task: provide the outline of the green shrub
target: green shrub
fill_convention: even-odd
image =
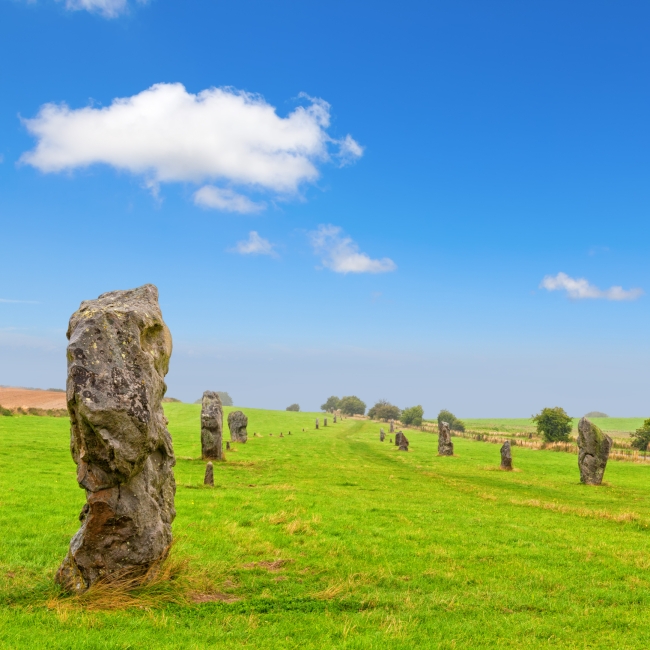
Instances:
[[[321,406],[321,410],[327,412],[333,412],[339,409],[341,400],[337,396],[332,396],[327,399],[327,401]]]
[[[646,451],[650,442],[650,419],[646,419],[641,427],[631,434],[631,446],[636,449],[643,451]]]
[[[401,416],[401,422],[405,425],[418,426],[422,425],[423,416],[424,412],[422,406],[418,405],[403,410]]]
[[[0,408],[0,416],[13,416],[13,414],[11,410],[4,408],[1,405]]]
[[[290,411],[299,412],[300,410],[299,404],[295,403],[293,404],[292,404],[286,408],[286,411]]]
[[[464,432],[465,430],[465,426],[463,422],[457,418],[454,414],[447,410],[444,409],[439,412],[437,419],[439,427],[441,422],[447,422],[449,425],[451,430],[455,431]]]
[[[368,411],[368,415],[371,419],[380,420],[396,420],[400,419],[400,409],[396,406],[390,404],[387,400],[381,399]]]
[[[537,431],[547,442],[568,441],[572,426],[572,418],[560,407],[550,408],[546,407],[538,414],[533,416],[532,419],[537,425]]]
[[[366,404],[359,398],[355,396],[344,396],[340,401],[339,407],[342,412],[347,415],[364,415],[366,408]]]

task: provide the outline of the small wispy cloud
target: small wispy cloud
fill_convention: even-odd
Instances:
[[[129,8],[129,4],[128,0],[65,0],[65,8],[72,11],[84,10],[93,13],[98,13],[106,18],[115,18],[127,12]],[[138,4],[146,4],[149,0],[136,0]]]
[[[38,301],[24,300],[20,300],[8,299],[0,298],[0,303],[4,303],[23,304],[39,304]]]
[[[266,207],[264,203],[258,203],[254,202],[247,197],[226,188],[221,188],[210,185],[206,185],[199,189],[194,195],[194,204],[206,208],[230,212],[235,212],[243,214],[248,214],[258,212],[262,210]]]
[[[635,288],[626,290],[619,286],[614,286],[607,289],[603,290],[594,285],[590,284],[585,278],[572,278],[563,272],[559,272],[556,276],[547,275],[543,279],[539,287],[551,291],[565,290],[569,298],[576,300],[587,299],[603,299],[613,301],[629,301],[636,300],[645,293],[641,288]]]
[[[395,271],[397,266],[390,258],[372,259],[366,254],[359,251],[359,246],[349,237],[344,235],[340,227],[329,224],[319,226],[318,229],[309,233],[310,240],[315,253],[321,256],[323,266],[337,273],[381,273]]]
[[[250,231],[248,239],[238,242],[232,250],[234,252],[245,255],[268,255],[274,257],[278,256],[275,250],[275,245],[270,242],[259,235],[257,231]]]

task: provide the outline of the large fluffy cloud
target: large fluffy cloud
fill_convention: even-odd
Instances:
[[[152,188],[166,182],[216,183],[227,187],[202,188],[195,196],[195,201],[203,206],[229,210],[236,207],[239,195],[229,186],[236,186],[242,191],[263,191],[283,196],[295,194],[303,183],[314,182],[319,176],[319,165],[333,160],[342,165],[357,159],[362,155],[362,147],[349,135],[339,140],[329,136],[330,106],[323,100],[303,96],[304,104],[283,118],[260,96],[229,88],[211,88],[196,94],[188,93],[182,84],[156,84],[132,97],[115,99],[110,106],[73,109],[64,104],[45,104],[35,118],[23,120],[29,132],[37,138],[36,148],[22,155],[21,161],[48,173],[82,168],[95,164],[104,164],[142,176]],[[261,205],[239,200],[243,212],[256,211]]]
[[[572,278],[563,272],[559,272],[556,276],[546,275],[539,286],[550,291],[564,290],[570,299],[604,299],[614,301],[624,301],[635,300],[640,297],[644,293],[642,289],[636,288],[625,290],[620,286],[613,286],[606,290],[602,290],[596,286],[591,284],[584,278]]]
[[[396,265],[390,258],[372,259],[366,254],[359,251],[359,247],[350,237],[343,235],[341,227],[331,225],[320,225],[317,230],[310,233],[311,242],[315,252],[321,256],[323,266],[338,273],[382,273],[396,270]]]

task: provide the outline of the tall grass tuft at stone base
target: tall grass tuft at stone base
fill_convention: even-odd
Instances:
[[[69,453],[68,423],[62,418],[24,416],[0,418],[0,645],[4,648],[377,648],[646,648],[650,643],[650,466],[610,460],[601,487],[580,485],[576,455],[512,447],[514,472],[500,471],[499,446],[456,437],[453,457],[437,457],[437,435],[410,430],[408,454],[379,439],[379,423],[349,419],[314,431],[315,413],[242,409],[249,418],[247,444],[233,444],[225,463],[214,463],[215,488],[203,486],[205,463],[200,460],[200,405],[165,404],[178,462],[175,470],[178,488],[171,560],[147,586],[123,585],[74,599],[60,592],[53,582],[54,573],[78,524],[77,517],[84,500]]]

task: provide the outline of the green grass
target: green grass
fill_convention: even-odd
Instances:
[[[536,428],[535,424],[530,419],[522,418],[496,418],[494,419],[463,419],[467,429],[478,431],[500,431],[510,433],[523,431],[526,432],[534,432]],[[596,424],[602,430],[611,434],[626,436],[643,425],[644,418],[619,418],[610,417],[606,418],[590,418],[590,420]],[[577,426],[580,418],[574,418],[573,423],[574,433],[577,433]]]
[[[378,648],[647,648],[650,644],[650,501],[650,468],[630,463],[610,462],[605,477],[608,484],[598,488],[579,485],[575,455],[513,448],[516,473],[498,471],[499,446],[454,437],[456,457],[438,459],[436,435],[409,431],[411,450],[407,455],[378,440],[379,425],[351,419],[315,432],[312,414],[249,410],[249,433],[264,433],[227,455],[227,462],[215,466],[215,489],[202,487],[204,463],[199,460],[199,405],[166,404],[178,460],[174,557],[189,560],[189,575],[241,600],[232,603],[166,604],[115,611],[92,611],[46,606],[58,593],[51,579],[78,525],[77,517],[84,500],[69,453],[67,423],[62,419],[39,417],[0,418],[0,647],[5,648]],[[287,560],[275,573],[252,563]]]

